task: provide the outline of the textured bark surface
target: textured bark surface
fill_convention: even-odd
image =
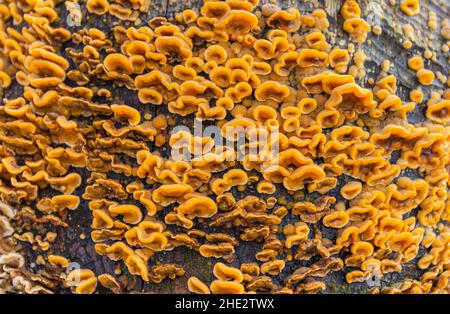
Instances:
[[[391,72],[398,77],[398,95],[407,102],[410,89],[418,87],[413,72],[407,69],[406,61],[411,56],[428,48],[439,52],[440,35],[435,31],[435,40],[429,41],[427,23],[429,10],[433,10],[440,19],[450,16],[450,2],[446,0],[421,0],[421,11],[418,16],[408,17],[400,11],[398,3],[394,6],[390,6],[387,0],[360,0],[363,16],[371,25],[381,25],[383,32],[379,37],[369,34],[368,41],[361,47],[370,59],[366,64],[367,75],[360,84],[367,86],[367,78],[377,78],[380,63],[386,58],[394,64]],[[136,276],[130,276],[123,263],[112,262],[108,258],[97,255],[94,249],[94,244],[90,239],[91,214],[87,202],[83,199],[78,209],[69,214],[69,228],[57,228],[58,239],[51,252],[65,256],[82,267],[92,269],[96,274],[107,273],[113,274],[115,265],[122,264],[124,280],[129,281],[132,292],[159,293],[187,293],[186,279],[193,275],[209,283],[212,279],[212,266],[215,260],[202,257],[196,252],[181,248],[157,254],[150,262],[172,262],[182,265],[186,271],[186,275],[173,281],[167,280],[160,284],[146,284]],[[329,15],[330,27],[327,38],[331,45],[339,44],[343,40],[348,41],[348,37],[342,30],[342,19],[339,14],[341,1],[337,0],[286,1],[278,0],[278,5],[285,9],[294,7],[299,8],[302,13],[310,12],[315,8],[324,8]],[[153,0],[146,18],[141,14],[142,23],[153,17],[160,16],[172,18],[175,13],[187,8],[200,8],[203,1],[187,0]],[[325,279],[327,286],[325,293],[364,293],[369,287],[366,283],[348,285],[345,281],[344,272],[330,274]],[[118,102],[134,105],[143,112],[151,110],[153,116],[162,113],[167,113],[167,109],[162,106],[145,107],[140,104],[135,93],[124,88],[114,88],[114,93]],[[113,24],[125,23],[106,15],[101,17],[83,14],[82,27],[68,28],[72,30],[95,27],[111,34]],[[403,266],[402,273],[383,276],[381,287],[391,286],[408,278],[420,276],[420,272],[415,266],[417,259]],[[237,250],[236,259],[232,264],[254,261],[254,254],[260,245],[254,243],[242,242]],[[400,25],[408,23],[414,25],[416,38],[414,47],[409,50],[402,49],[403,37]],[[441,55],[436,61],[425,60],[425,67],[446,74],[450,73],[446,57]],[[282,283],[285,277],[301,266],[311,264],[298,261],[288,262],[281,276],[274,277],[274,282]],[[424,120],[424,104],[418,106],[409,116],[410,122],[416,123]],[[243,193],[235,193],[237,199],[250,195],[257,195],[256,188],[252,186]],[[24,244],[28,264],[35,261],[36,253]],[[6,91],[5,97],[11,97],[21,91],[21,87],[15,86]],[[335,231],[323,228],[323,236],[335,238]],[[439,86],[423,88],[426,100],[430,91]],[[74,168],[86,180],[89,174],[85,171]],[[112,173],[111,178],[122,178],[127,183],[132,180]],[[186,125],[192,124],[192,118],[178,121]],[[402,174],[412,177],[418,177],[417,173],[411,171]],[[81,196],[86,185],[82,185],[75,193]],[[349,177],[344,176],[340,178],[340,185],[345,184]],[[338,186],[334,191],[337,199],[341,199]],[[284,195],[289,200],[290,196],[279,192],[277,196]],[[260,5],[273,1],[261,0]],[[307,198],[313,198],[317,195],[311,194]],[[99,288],[99,293],[108,292]],[[43,196],[51,192],[44,191]],[[79,237],[85,234],[85,240]],[[66,25],[63,17],[62,26]],[[286,216],[285,221],[292,219]],[[227,233],[231,230],[221,230]],[[68,292],[66,289],[59,292]],[[62,4],[63,14],[65,10]]]

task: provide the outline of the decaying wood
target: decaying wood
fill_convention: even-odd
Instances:
[[[421,0],[421,15],[412,18],[400,13],[398,6],[390,6],[387,0],[360,0],[364,18],[372,25],[381,25],[383,32],[379,37],[369,34],[369,41],[362,46],[369,59],[366,63],[367,75],[361,84],[367,86],[367,78],[377,78],[380,63],[387,58],[393,63],[392,73],[398,77],[398,94],[403,100],[407,100],[410,89],[417,87],[413,72],[407,69],[406,62],[409,57],[418,52],[422,52],[426,49],[439,50],[439,36],[435,31],[435,40],[429,40],[427,27],[428,11],[433,10],[439,19],[450,16],[450,1]],[[107,273],[114,274],[115,263],[104,257],[97,255],[94,249],[94,244],[90,239],[91,214],[86,200],[82,200],[79,209],[71,213],[69,217],[70,226],[66,229],[58,228],[58,240],[51,251],[56,254],[60,254],[78,263],[84,268],[93,269],[96,274]],[[188,277],[194,275],[208,282],[212,280],[212,265],[216,261],[202,257],[196,252],[180,248],[170,252],[164,252],[156,255],[156,262],[172,262],[182,265],[186,270],[186,275],[174,281],[168,279],[161,284],[146,284],[136,276],[130,276],[122,263],[123,274],[127,279],[133,292],[158,293],[178,293],[187,292],[186,283]],[[348,42],[348,37],[342,30],[342,20],[339,14],[341,1],[337,0],[284,1],[278,0],[278,5],[284,8],[298,7],[302,13],[310,12],[315,8],[323,8],[328,12],[331,27],[327,36],[330,44],[338,44],[343,40]],[[157,16],[173,17],[174,13],[187,8],[199,8],[203,1],[187,0],[153,0],[147,16],[141,15],[142,22]],[[347,285],[345,280],[343,271],[326,277],[327,288],[326,292],[354,293],[363,292],[370,288],[366,283]],[[85,13],[81,27],[69,28],[73,31],[83,27],[87,28],[96,27],[111,34],[112,26],[122,22],[108,16],[89,16]],[[419,271],[415,268],[416,259],[403,266],[403,273],[384,276],[381,283],[384,287],[393,285],[409,277],[419,277]],[[254,261],[254,254],[258,249],[255,244],[242,243],[237,252],[235,264]],[[401,24],[412,23],[416,30],[416,39],[414,47],[408,51],[402,48],[403,39]],[[138,106],[139,102],[134,92],[119,87],[115,92],[117,100]],[[449,74],[449,64],[443,55],[434,62],[426,59],[426,67],[444,73]],[[299,262],[292,262],[287,264],[281,276],[275,278],[280,282],[300,266]],[[418,105],[416,109],[410,116],[411,122],[423,121],[424,105]],[[24,244],[28,263],[35,261],[36,253]],[[5,97],[12,97],[20,92],[22,87],[15,86],[6,91]],[[167,113],[167,108],[153,106],[152,115]],[[245,193],[236,196],[242,198],[247,192],[257,196],[255,189],[247,189]],[[324,236],[334,237],[334,233],[329,230],[322,230]],[[424,89],[426,98],[432,89],[438,86],[431,86]],[[88,176],[87,172],[76,169],[86,181]],[[77,189],[79,195],[85,190],[83,186]],[[261,0],[260,5],[273,1]],[[415,173],[411,172],[407,175],[414,177]],[[344,177],[341,184],[349,179]],[[180,119],[179,123],[189,123]],[[80,238],[81,234],[85,235],[85,239]]]

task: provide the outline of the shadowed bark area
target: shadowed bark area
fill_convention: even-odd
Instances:
[[[379,37],[369,33],[368,41],[361,47],[370,59],[366,64],[367,74],[360,83],[367,87],[367,79],[378,77],[380,63],[386,59],[392,61],[393,67],[390,72],[398,77],[398,94],[404,102],[409,100],[409,91],[417,86],[414,73],[407,68],[407,59],[417,53],[421,53],[426,49],[440,51],[439,36],[435,31],[435,39],[430,41],[428,37],[427,23],[429,10],[433,10],[440,20],[450,16],[450,1],[421,0],[422,10],[418,16],[408,17],[400,11],[398,3],[394,6],[389,5],[387,0],[360,0],[362,15],[371,25],[380,25],[383,31]],[[130,292],[159,293],[188,293],[186,282],[189,277],[195,275],[205,282],[213,280],[212,267],[217,260],[201,257],[199,253],[182,248],[178,248],[173,251],[159,253],[149,262],[150,266],[157,262],[176,263],[183,266],[186,271],[186,276],[173,280],[166,280],[159,284],[146,284],[136,276],[131,276],[122,262],[112,262],[108,258],[97,255],[94,249],[94,244],[90,238],[90,226],[92,219],[87,200],[82,200],[78,209],[70,213],[68,219],[70,225],[67,229],[57,228],[58,238],[51,252],[65,256],[70,260],[78,263],[84,268],[92,269],[97,275],[103,273],[114,274],[115,265],[121,265],[123,280],[127,282]],[[324,8],[329,15],[330,29],[326,35],[330,45],[337,45],[341,40],[348,41],[348,35],[342,31],[342,19],[339,14],[341,2],[336,0],[287,1],[277,0],[278,5],[283,8],[299,8],[302,13],[310,12],[316,8]],[[185,0],[181,1],[169,0],[157,1],[153,0],[148,13],[140,16],[144,24],[153,17],[160,16],[172,18],[175,13],[187,8],[199,9],[203,1]],[[326,293],[363,293],[370,287],[365,283],[348,285],[344,279],[345,271],[327,275],[324,280],[327,285]],[[113,94],[118,102],[132,105],[142,112],[151,112],[153,116],[160,114],[168,114],[166,106],[145,106],[140,104],[135,93],[122,87],[113,89]],[[72,31],[82,28],[96,27],[111,35],[113,26],[119,24],[133,26],[108,15],[99,16],[91,14],[83,14],[82,27],[68,28]],[[416,267],[417,258],[404,265],[402,272],[383,276],[381,287],[389,287],[407,278],[419,278],[421,273]],[[231,264],[236,266],[242,263],[255,261],[254,256],[261,244],[242,242],[237,249],[236,258]],[[409,50],[402,48],[403,38],[401,24],[411,23],[415,29],[416,40],[413,48]],[[425,67],[443,73],[449,73],[447,58],[441,53],[436,61],[425,60]],[[282,275],[274,277],[274,282],[280,283],[298,267],[311,264],[310,262],[291,261],[287,263]],[[425,105],[421,104],[408,116],[409,122],[416,123],[424,120]],[[243,192],[233,191],[237,200],[249,195],[257,195],[256,186],[252,186]],[[23,92],[21,87],[16,84],[5,92],[5,96],[11,98]],[[338,186],[330,193],[340,201],[339,188],[351,179],[342,175]],[[35,261],[37,254],[28,245],[24,244],[28,264]],[[335,239],[336,234],[335,230],[325,228],[318,222],[324,237]],[[192,116],[184,119],[178,118],[177,123],[185,125],[192,125]],[[131,179],[112,173],[108,176],[130,183]],[[73,168],[83,177],[84,182],[89,176],[88,171]],[[438,85],[422,88],[427,99],[430,91]],[[280,189],[275,197],[285,196],[289,202],[291,197]],[[419,177],[416,172],[410,171],[403,174],[413,178]],[[84,184],[74,193],[81,196],[85,188]],[[261,0],[259,6],[273,1]],[[168,148],[164,147],[161,154],[168,154]],[[52,194],[50,190],[43,192],[41,196]],[[289,217],[285,217],[284,224],[293,220]],[[216,232],[234,232],[231,230],[223,229]],[[63,17],[60,25],[67,27]],[[107,293],[103,288],[99,287],[98,292]],[[59,292],[69,292],[62,288]],[[313,194],[307,198],[317,197]],[[85,239],[79,238],[83,234]],[[418,257],[424,252],[420,251]],[[65,9],[61,6],[64,14]]]

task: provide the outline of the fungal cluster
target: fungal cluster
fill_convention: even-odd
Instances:
[[[187,9],[172,16],[146,18],[158,1],[142,0],[97,0],[77,1],[31,0],[0,0],[0,248],[0,292],[50,293],[67,289],[75,293],[130,292],[130,277],[153,285],[168,280],[182,280],[191,293],[313,293],[327,291],[328,276],[341,276],[349,285],[383,278],[412,264],[421,271],[392,285],[369,288],[372,293],[449,293],[450,263],[450,79],[427,68],[436,53],[449,55],[450,21],[439,20],[432,10],[428,15],[429,32],[437,31],[443,49],[414,55],[407,60],[408,71],[415,73],[416,81],[407,101],[398,95],[396,75],[389,73],[391,65],[386,59],[376,77],[363,84],[368,34],[381,35],[382,27],[368,24],[357,0],[343,0],[338,18],[349,41],[335,43],[326,10],[317,7],[307,12],[252,0],[206,0],[196,9]],[[70,230],[79,230],[70,217],[83,209],[87,216],[89,234],[80,234],[92,242],[92,255],[114,264],[115,272],[96,273],[95,267],[70,267],[81,262],[60,248]],[[163,260],[179,249],[190,250],[215,265],[210,269],[216,279],[188,270],[181,264]],[[215,127],[232,145],[218,145],[212,136],[200,136],[186,130],[174,132],[180,124],[192,126],[195,120]],[[62,10],[72,17],[85,10],[84,18],[107,18],[113,26],[103,29],[69,25],[61,17]],[[421,12],[420,0],[402,0],[396,7],[397,13],[414,17]],[[415,29],[410,25],[403,25],[404,49],[413,49]],[[246,129],[244,144],[226,132],[230,129]],[[257,154],[247,153],[263,138],[271,138]],[[248,245],[256,249],[242,259],[237,252]],[[409,115],[422,110],[423,120],[410,123]],[[190,158],[176,159],[169,152],[176,149]],[[267,158],[267,152],[276,146],[278,153]],[[431,86],[440,88],[424,93]]]

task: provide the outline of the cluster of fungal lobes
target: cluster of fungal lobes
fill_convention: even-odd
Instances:
[[[204,1],[202,8],[184,10],[172,18],[158,17],[142,20],[154,4],[144,0],[91,0],[65,3],[69,16],[79,7],[92,17],[100,15],[119,22],[106,31],[82,26],[68,29],[58,17],[62,6],[52,0],[1,0],[0,5],[0,89],[3,99],[0,110],[0,290],[47,294],[59,289],[69,289],[77,293],[93,293],[101,288],[117,293],[128,290],[123,274],[153,284],[169,279],[185,280],[191,293],[312,293],[327,290],[327,276],[342,276],[347,283],[362,282],[400,272],[406,264],[419,268],[417,277],[406,277],[395,285],[371,288],[371,292],[404,293],[441,293],[449,291],[450,265],[450,228],[449,171],[450,105],[449,80],[424,68],[424,61],[418,54],[408,60],[408,67],[417,74],[417,85],[443,84],[425,103],[421,89],[411,91],[409,103],[396,96],[397,78],[383,70],[367,89],[357,83],[364,74],[365,53],[359,49],[371,31],[378,36],[382,29],[364,21],[358,1],[344,0],[340,12],[344,30],[352,42],[347,47],[331,44],[327,12],[319,8],[304,14],[294,8],[283,10],[275,5],[260,5],[257,0]],[[263,158],[237,159],[236,149],[216,146],[212,137],[196,137],[187,132],[170,133],[177,124],[195,119],[224,128],[228,126],[251,128],[276,127],[279,150],[276,167],[266,167]],[[95,273],[95,269],[69,267],[78,256],[64,257],[59,245],[68,229],[77,231],[78,225],[71,225],[70,217],[85,208],[90,221],[88,240],[94,243],[95,253],[113,262],[117,269],[112,273]],[[214,280],[177,264],[160,261],[175,250],[191,250],[213,263]],[[177,145],[182,137],[188,154],[198,145],[207,153],[190,160],[173,160],[167,151]],[[450,37],[448,19],[439,24],[436,15],[430,11],[428,25],[432,31],[440,26],[443,42]],[[418,0],[406,0],[399,3],[398,14],[416,15],[420,9]],[[425,111],[423,122],[409,124],[408,115],[416,109]],[[249,244],[258,249],[244,257],[237,258],[238,251]],[[24,248],[32,248],[37,258],[25,261]],[[441,50],[448,52],[448,41]]]

